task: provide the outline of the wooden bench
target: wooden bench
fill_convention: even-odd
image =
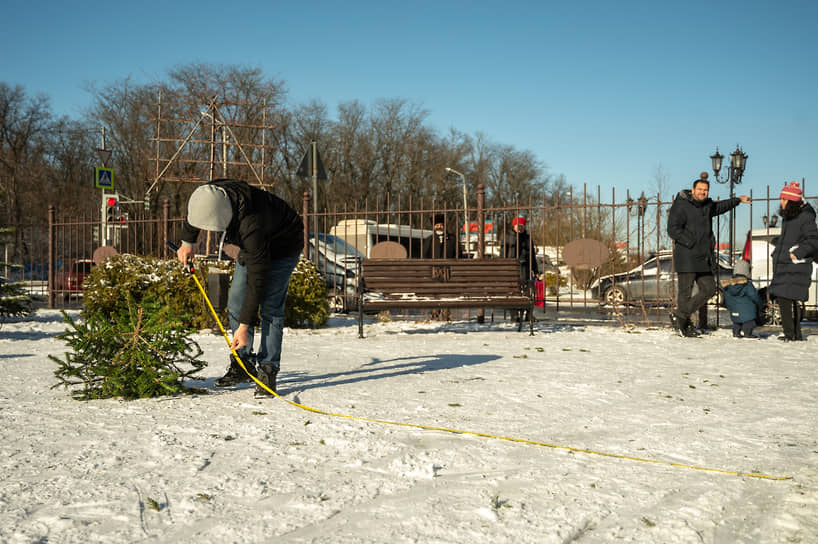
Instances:
[[[530,334],[533,335],[533,298],[523,292],[519,262],[514,259],[457,260],[453,259],[370,259],[362,261],[359,282],[359,337],[363,339],[363,316],[365,312],[376,312],[384,310],[460,308],[482,308],[486,307],[528,311]],[[517,330],[523,329],[521,321]]]

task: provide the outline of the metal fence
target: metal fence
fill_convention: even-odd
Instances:
[[[483,187],[479,187],[474,209],[444,206],[431,202],[393,201],[389,195],[377,197],[360,207],[341,206],[313,213],[307,193],[300,208],[305,219],[304,240],[305,253],[318,264],[330,288],[335,310],[355,310],[356,282],[356,263],[369,256],[372,245],[381,241],[396,241],[405,247],[408,259],[428,257],[435,220],[443,216],[458,258],[492,258],[500,255],[505,238],[512,236],[511,219],[522,216],[537,248],[540,277],[537,282],[537,318],[560,317],[588,320],[646,322],[666,320],[669,308],[675,305],[676,289],[670,252],[672,244],[665,230],[671,203],[657,196],[619,194],[613,189],[609,197],[582,188],[507,207],[486,207]],[[165,242],[179,239],[183,218],[170,218],[167,200],[158,217],[142,220],[130,220],[120,225],[103,224],[97,219],[69,217],[65,211],[51,207],[48,225],[19,226],[5,236],[6,258],[3,276],[25,283],[31,293],[41,296],[52,307],[81,304],[82,289],[68,283],[74,263],[99,259],[105,239],[117,252],[171,258]],[[752,202],[736,209],[733,219],[727,213],[713,220],[718,246],[729,274],[730,224],[735,224],[732,240],[734,254],[741,253],[749,229],[776,232],[767,218],[773,218],[778,210],[778,190],[768,188],[763,196],[750,194]],[[565,247],[572,242],[591,239],[603,243],[610,255],[601,266],[587,268],[565,264]],[[216,249],[215,237],[201,237],[199,251],[208,255]],[[710,323],[725,319],[711,306]],[[772,270],[756,271],[769,279]],[[818,292],[815,281],[812,290]]]

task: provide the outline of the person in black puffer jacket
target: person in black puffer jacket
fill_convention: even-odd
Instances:
[[[812,261],[818,249],[818,227],[816,227],[816,211],[803,200],[802,192],[797,182],[792,182],[781,191],[779,213],[783,218],[781,232],[772,255],[773,277],[769,289],[770,294],[776,299],[781,310],[782,324],[784,336],[778,338],[785,341],[803,341],[800,324],[802,316],[801,302],[808,299],[813,266]]]
[[[536,258],[536,250],[532,238],[526,230],[526,218],[520,216],[513,218],[511,231],[505,237],[501,249],[501,256],[505,258],[513,258],[517,260],[520,266],[522,285],[525,293],[530,293],[533,288],[534,281],[539,275],[539,270]],[[528,321],[531,316],[526,312],[521,312],[517,320]]]
[[[536,260],[536,251],[532,240],[529,234],[526,230],[526,218],[521,216],[513,219],[511,231],[506,235],[501,248],[501,257],[517,259],[520,265],[522,280],[527,284],[532,278],[536,278],[539,274],[538,264]]]
[[[709,187],[708,174],[704,171],[693,185],[693,190],[682,190],[674,200],[670,210],[667,227],[668,234],[674,241],[674,264],[678,279],[678,300],[677,309],[670,315],[673,326],[682,335],[688,337],[699,336],[689,319],[715,292],[716,286],[714,275],[717,264],[715,256],[715,237],[712,230],[712,218],[733,209],[742,202],[746,203],[751,200],[746,196],[734,197],[726,200],[714,201],[708,197]],[[692,296],[694,282],[699,290],[696,296]]]
[[[231,348],[238,354],[248,371],[256,375],[258,380],[274,391],[280,364],[285,302],[291,274],[297,263],[303,244],[303,221],[300,215],[283,200],[270,193],[238,180],[220,179],[198,187],[192,194],[188,202],[188,214],[182,230],[182,245],[177,252],[177,258],[184,264],[192,258],[195,244],[201,230],[223,232],[222,241],[238,246],[239,250],[228,295],[228,316],[233,335]],[[229,372],[216,382],[216,386],[230,386],[250,379],[231,355]],[[252,364],[253,328],[258,312],[261,316],[261,343],[257,359],[258,369]],[[270,396],[265,390],[257,385],[256,396]]]

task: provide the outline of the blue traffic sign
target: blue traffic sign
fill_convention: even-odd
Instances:
[[[95,187],[102,189],[114,189],[114,173],[112,168],[97,167],[95,170]]]

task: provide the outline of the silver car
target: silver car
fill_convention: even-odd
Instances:
[[[667,251],[651,256],[640,265],[630,271],[603,276],[592,284],[590,288],[594,297],[600,299],[602,304],[634,304],[647,303],[655,305],[667,305],[672,303],[677,289],[677,278],[673,268],[672,252]],[[718,253],[719,262],[717,284],[720,279],[732,277],[732,269],[728,255]]]

